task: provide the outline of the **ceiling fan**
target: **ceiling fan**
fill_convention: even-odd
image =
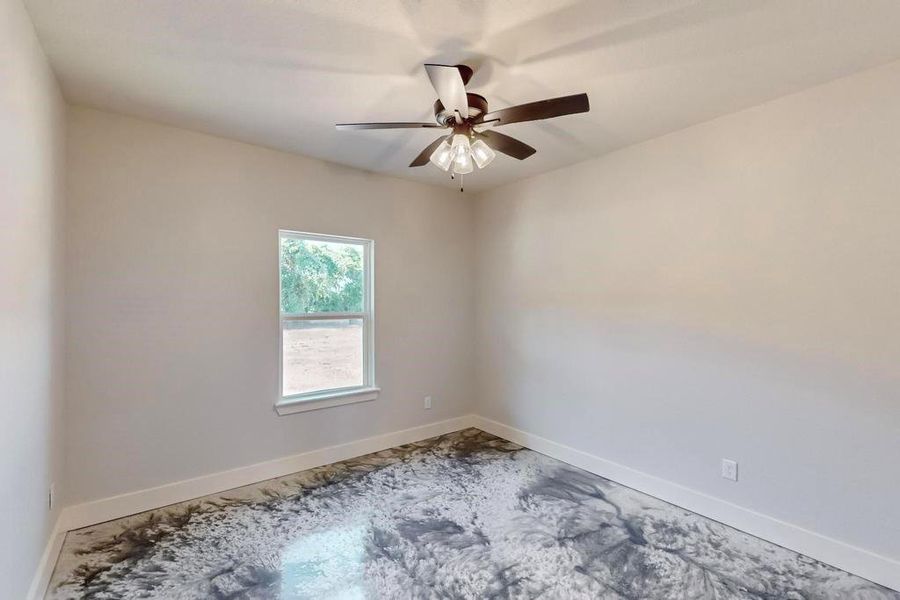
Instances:
[[[493,130],[493,128],[512,123],[539,120],[590,111],[587,94],[583,93],[524,104],[489,112],[487,100],[482,95],[466,92],[465,86],[473,75],[473,69],[465,65],[448,65],[426,64],[425,69],[438,96],[434,104],[435,122],[344,123],[335,125],[338,130],[373,129],[428,128],[451,130],[449,134],[443,135],[430,144],[410,163],[409,167],[420,167],[430,162],[452,176],[471,173],[476,165],[480,169],[485,167],[496,157],[494,150],[523,161],[536,152],[534,148],[516,139]]]

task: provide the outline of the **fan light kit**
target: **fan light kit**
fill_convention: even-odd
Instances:
[[[476,166],[480,169],[487,167],[499,152],[523,161],[537,151],[527,144],[493,130],[493,128],[512,123],[539,120],[589,111],[588,97],[585,93],[529,103],[489,112],[487,100],[481,95],[466,92],[465,86],[473,75],[473,70],[465,65],[448,65],[426,64],[425,69],[438,96],[434,104],[435,122],[348,123],[335,125],[338,130],[360,129],[436,128],[452,130],[449,134],[436,139],[413,160],[409,167],[420,167],[430,162],[454,178],[460,175],[460,191],[462,191],[462,175],[471,173]]]
[[[477,139],[474,143],[470,143],[469,138],[464,134],[453,134],[452,139],[452,145],[443,139],[440,144],[430,156],[430,161],[444,171],[450,171],[455,174],[467,174],[473,171],[473,160],[479,169],[486,167],[497,156],[492,149],[481,139]]]

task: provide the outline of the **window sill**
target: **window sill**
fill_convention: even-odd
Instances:
[[[350,404],[375,400],[381,390],[377,387],[366,387],[342,391],[335,391],[298,398],[284,398],[275,404],[275,410],[279,416],[301,412],[316,410]]]

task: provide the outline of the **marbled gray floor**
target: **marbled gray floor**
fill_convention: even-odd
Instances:
[[[68,533],[47,598],[284,599],[439,598],[744,599],[900,599],[900,594],[477,430],[467,430]]]

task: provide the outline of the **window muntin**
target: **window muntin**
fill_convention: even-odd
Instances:
[[[279,231],[280,378],[281,399],[293,402],[326,398],[331,394],[341,394],[374,388],[372,285],[372,240],[286,231]]]

